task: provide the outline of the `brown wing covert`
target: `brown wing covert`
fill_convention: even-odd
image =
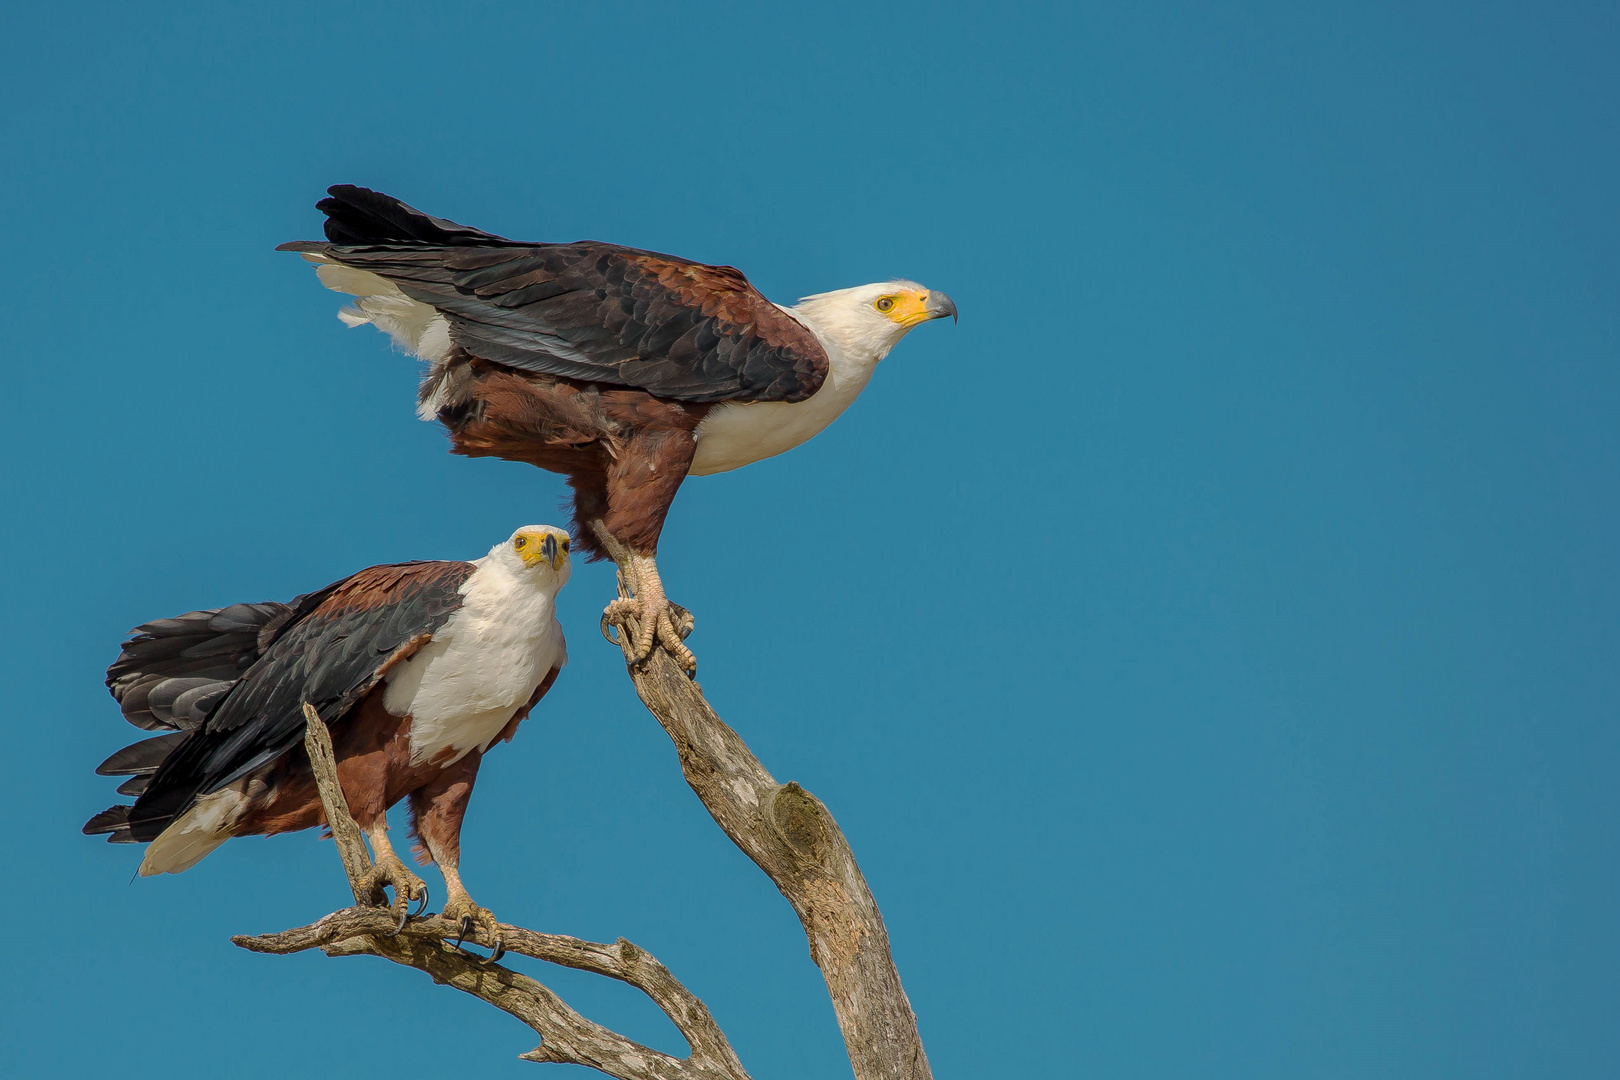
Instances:
[[[118,752],[97,770],[146,778],[134,806],[117,822],[101,814],[90,824],[136,841],[150,840],[201,797],[275,760],[300,742],[303,732],[302,703],[311,702],[329,724],[339,720],[404,655],[416,649],[461,606],[460,588],[475,567],[465,562],[415,562],[369,568],[275,612],[256,633],[250,665],[214,699],[200,720],[195,710],[182,713],[177,736],[161,736]],[[141,672],[127,650],[109,674],[139,681]],[[240,663],[247,651],[230,652],[221,636],[216,645],[231,664]],[[156,690],[147,693],[147,709],[157,716],[163,705],[153,706]],[[208,612],[147,625],[179,624]],[[175,745],[154,746],[164,739]]]
[[[318,253],[389,279],[411,298],[436,308],[448,318],[454,343],[475,357],[520,370],[610,386],[630,387],[678,401],[801,401],[815,393],[826,377],[829,359],[813,333],[760,294],[737,269],[593,241],[559,244],[521,244],[431,217],[376,192],[340,184],[318,206],[328,214],[328,243],[288,243],[283,249]]]

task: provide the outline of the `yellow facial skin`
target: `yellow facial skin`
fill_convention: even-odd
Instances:
[[[902,288],[879,297],[872,305],[880,314],[909,330],[920,322],[956,314],[956,307],[944,293],[936,296],[925,288]]]
[[[543,562],[548,562],[554,570],[560,570],[569,558],[569,538],[567,533],[557,530],[526,529],[519,532],[511,541],[514,550],[526,567],[533,567]]]
[[[940,316],[940,311],[929,309],[930,292],[925,290],[899,290],[880,297],[874,304],[875,310],[907,330],[921,323]]]

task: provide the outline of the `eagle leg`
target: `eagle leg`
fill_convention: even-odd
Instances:
[[[631,663],[639,664],[647,659],[655,645],[664,647],[688,675],[695,678],[697,661],[683,640],[695,627],[695,620],[688,610],[669,601],[664,592],[654,556],[634,552],[611,536],[600,522],[592,522],[604,549],[620,568],[619,581],[620,596],[604,608],[602,619],[603,634],[611,643],[620,644],[606,629],[613,625],[629,635]]]
[[[420,915],[428,903],[428,889],[425,882],[407,868],[394,852],[388,839],[385,821],[366,831],[375,855],[375,864],[360,881],[359,894],[377,906],[390,906],[398,918],[397,931],[403,929],[411,914],[409,909],[411,900],[420,901],[415,914]],[[391,886],[395,893],[395,900],[389,905],[384,890]]]
[[[447,889],[447,899],[441,914],[458,927],[454,947],[470,956],[474,955],[461,947],[470,936],[489,946],[492,954],[482,962],[493,963],[503,955],[504,947],[499,924],[491,913],[473,902],[459,875],[460,830],[481,763],[482,754],[475,748],[409,796],[416,833],[420,841],[419,856],[437,863]]]

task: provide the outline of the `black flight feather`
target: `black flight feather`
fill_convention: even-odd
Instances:
[[[129,812],[129,827],[135,841],[150,841],[203,795],[216,791],[270,763],[301,743],[305,725],[301,705],[309,701],[328,724],[338,723],[380,679],[382,668],[403,644],[436,631],[461,606],[460,587],[475,568],[464,562],[420,562],[370,568],[299,601],[300,615],[284,622],[249,670],[213,704],[201,729],[169,738],[179,738]]]
[[[470,356],[531,373],[639,389],[660,397],[692,402],[805,400],[820,388],[830,365],[824,347],[809,329],[761,296],[738,270],[595,241],[523,244],[428,215],[388,196],[360,187],[338,185],[316,206],[325,213],[327,242],[293,242],[277,249],[322,254],[340,264],[382,275],[412,299],[435,308],[448,320],[452,343]]]

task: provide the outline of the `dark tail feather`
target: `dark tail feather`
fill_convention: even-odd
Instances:
[[[326,214],[325,233],[329,241],[340,246],[360,246],[398,244],[417,244],[439,246],[471,246],[513,243],[504,238],[423,213],[388,195],[352,185],[335,185],[328,189],[329,197],[317,203],[316,208]]]
[[[148,776],[156,772],[166,758],[189,736],[189,732],[174,732],[138,742],[117,751],[96,767],[96,774],[106,776]]]
[[[93,816],[83,827],[82,832],[87,835],[96,835],[115,832],[121,829],[127,832],[129,806],[120,804],[111,807]]]
[[[128,746],[111,755],[95,769],[99,775],[132,777],[117,788],[119,794],[138,797],[143,794],[160,767],[191,734],[203,727],[209,715],[290,619],[299,616],[309,595],[285,604],[274,602],[237,604],[149,622],[137,628],[107,672],[106,683],[128,722],[144,730],[168,732]],[[132,843],[153,838],[168,821],[142,822],[139,839],[132,833],[131,806],[119,805],[97,814],[84,827],[85,834],[108,834],[110,843]]]
[[[129,806],[116,805],[92,817],[81,830],[87,835],[108,834],[108,843],[138,843],[131,834],[128,818]]]
[[[190,737],[191,731],[177,731],[143,740],[126,747],[110,756],[95,769],[98,775],[127,775],[132,777],[117,788],[118,794],[138,797],[145,791],[153,776],[169,756]],[[85,835],[107,834],[110,843],[133,843],[152,839],[167,823],[167,819],[150,828],[143,825],[141,838],[134,836],[130,816],[133,806],[120,804],[111,807],[92,817],[83,828]]]

